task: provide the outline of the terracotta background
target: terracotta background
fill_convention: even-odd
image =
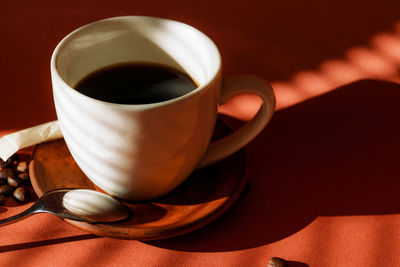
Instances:
[[[237,204],[218,220],[198,231],[168,240],[145,242],[101,238],[89,235],[49,215],[40,215],[0,229],[0,266],[266,266],[269,257],[276,256],[289,260],[291,266],[400,266],[400,163],[400,84],[400,1],[286,1],[185,1],[181,0],[163,1],[22,1],[2,1],[0,7],[0,134],[56,119],[52,100],[49,67],[51,53],[60,39],[77,27],[102,18],[123,15],[149,15],[171,18],[193,25],[211,37],[221,50],[225,75],[256,74],[271,82],[277,97],[277,111],[270,124],[247,148],[249,185]],[[233,127],[238,127],[252,116],[260,103],[256,97],[242,95],[220,110],[235,117],[227,120]],[[0,219],[16,213],[32,204],[19,205],[8,201],[0,210]]]

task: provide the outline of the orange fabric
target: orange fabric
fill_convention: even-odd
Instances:
[[[400,1],[360,1],[356,3],[342,0],[330,1],[185,1],[181,0],[161,1],[110,1],[106,4],[95,1],[4,1],[0,10],[0,134],[56,119],[52,101],[49,65],[51,53],[61,38],[79,26],[102,18],[121,15],[148,15],[165,17],[189,23],[208,34],[220,48],[224,64],[224,74],[256,74],[272,82],[277,96],[277,111],[270,124],[247,148],[249,186],[237,203],[221,218],[198,231],[167,240],[144,242],[96,237],[79,230],[50,215],[36,215],[18,223],[0,228],[0,266],[266,266],[270,256],[288,259],[291,266],[400,266],[400,210],[398,198],[400,190],[400,104],[400,74]],[[239,96],[220,110],[245,121],[251,117],[260,103],[257,97]],[[19,205],[9,200],[0,210],[0,219],[20,212],[31,204]],[[242,122],[232,119],[226,119],[234,127],[239,127]]]

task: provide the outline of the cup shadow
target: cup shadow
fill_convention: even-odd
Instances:
[[[399,157],[400,145],[400,107],[397,102],[400,97],[400,84],[373,80],[361,80],[339,88],[329,93],[277,112],[267,128],[247,147],[248,159],[247,167],[248,187],[235,205],[221,217],[211,224],[192,233],[164,240],[146,241],[149,245],[183,251],[232,251],[262,246],[285,238],[301,230],[319,216],[333,216],[390,214],[399,213],[398,194],[400,171]]]

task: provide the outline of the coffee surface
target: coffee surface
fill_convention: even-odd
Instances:
[[[196,83],[186,74],[173,68],[166,66],[147,63],[124,63],[110,66],[94,71],[82,79],[75,87],[76,90],[90,97],[107,102],[122,104],[144,104],[155,103],[170,100],[186,94],[197,88]]]

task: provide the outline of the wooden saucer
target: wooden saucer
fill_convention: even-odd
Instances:
[[[164,197],[150,201],[142,202],[123,202],[132,210],[132,216],[127,220],[115,223],[90,224],[68,220],[65,221],[83,230],[96,235],[128,239],[146,240],[161,239],[183,234],[199,228],[209,223],[221,215],[237,200],[245,185],[246,181],[245,171],[246,167],[246,153],[242,150],[233,155],[208,167],[195,171],[183,184]],[[30,173],[32,185],[38,196],[55,189],[62,188],[85,188],[99,190],[80,170],[71,156],[63,139],[37,145],[34,151],[30,168]],[[226,135],[230,128],[220,123],[216,127],[217,136]]]

